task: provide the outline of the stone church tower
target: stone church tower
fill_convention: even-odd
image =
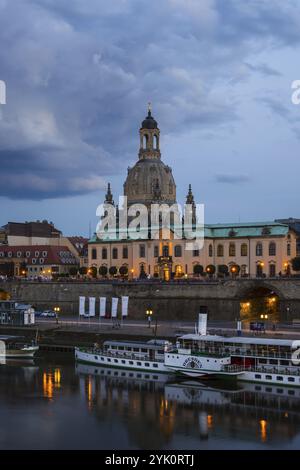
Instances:
[[[148,114],[142,123],[139,133],[140,135],[140,146],[137,163],[131,168],[128,168],[128,174],[124,186],[124,194],[127,198],[128,206],[137,203],[145,204],[148,208],[153,203],[166,204],[171,205],[176,203],[176,187],[171,168],[163,163],[161,159],[160,144],[160,131],[158,127],[157,122],[153,117],[149,105]]]

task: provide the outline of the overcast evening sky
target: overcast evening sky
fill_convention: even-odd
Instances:
[[[291,82],[300,78],[300,1],[294,0],[75,0],[0,0],[0,78],[7,84],[7,104],[0,106],[0,226],[9,221],[48,219],[68,235],[87,235],[90,221],[94,231],[96,222],[95,213],[97,205],[103,201],[106,183],[111,182],[115,200],[122,194],[127,167],[136,163],[139,143],[138,130],[146,114],[147,102],[151,100],[154,117],[158,120],[162,138],[161,147],[163,161],[172,167],[177,186],[178,202],[183,202],[190,182],[197,202],[205,203],[206,223],[229,222],[266,221],[290,216],[299,217],[300,133],[300,107],[291,103]]]

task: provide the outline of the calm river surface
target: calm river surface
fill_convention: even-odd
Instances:
[[[76,366],[72,360],[52,359],[38,359],[31,363],[11,363],[0,366],[0,449],[273,449],[300,449],[300,389],[250,384],[235,386],[220,381],[215,383],[190,381],[180,382],[172,377],[126,371],[83,365]]]

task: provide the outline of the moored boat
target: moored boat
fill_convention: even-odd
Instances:
[[[0,360],[11,359],[32,359],[36,353],[39,349],[38,345],[34,342],[31,344],[27,344],[22,341],[21,337],[15,336],[0,336]]]
[[[152,371],[159,372],[169,372],[164,363],[164,356],[171,346],[170,342],[166,340],[155,339],[146,342],[132,341],[104,341],[102,348],[95,344],[93,348],[75,348],[75,359],[80,362],[95,364],[101,366],[113,367],[126,369]]]

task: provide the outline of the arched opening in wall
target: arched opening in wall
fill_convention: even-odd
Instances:
[[[3,289],[1,287],[0,292],[0,302],[1,300],[3,301],[10,300],[11,297],[10,294]]]
[[[257,321],[264,322],[269,329],[270,323],[274,324],[279,321],[280,313],[280,299],[278,294],[270,288],[260,286],[250,290],[244,295],[240,301],[240,316],[242,321]]]
[[[148,147],[148,143],[149,137],[148,139],[148,134],[145,134],[143,137],[143,149],[147,149]]]
[[[158,150],[158,136],[156,135],[154,135],[153,140],[153,146],[155,150]]]

